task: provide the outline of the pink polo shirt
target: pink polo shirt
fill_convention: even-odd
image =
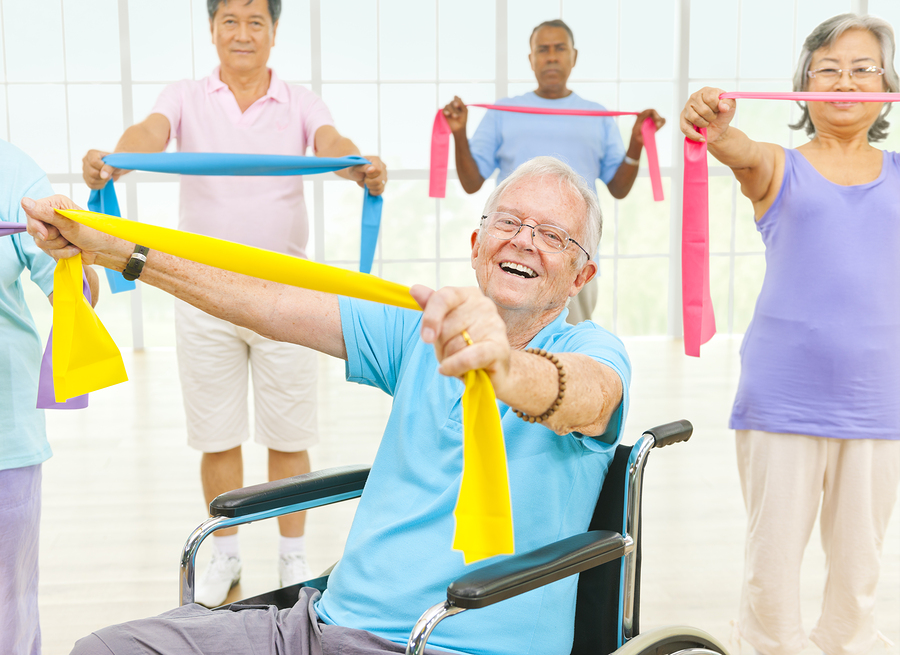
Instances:
[[[333,120],[327,107],[318,96],[304,87],[285,84],[270,68],[271,78],[267,93],[242,113],[232,92],[220,79],[218,66],[209,77],[199,80],[184,80],[167,86],[160,95],[152,111],[166,117],[170,124],[170,138],[176,137],[178,151],[297,155],[305,155],[308,146],[314,150],[316,130],[325,125],[333,125]],[[225,239],[305,258],[309,231],[301,176],[180,176],[180,229]]]

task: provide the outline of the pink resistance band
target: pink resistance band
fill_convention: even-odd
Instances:
[[[431,146],[431,160],[429,198],[444,198],[448,170],[449,146],[451,130],[442,110],[438,110],[434,121]],[[466,106],[518,113],[553,115],[592,116],[637,116],[638,112],[560,109],[482,104],[472,104]],[[655,138],[656,128],[654,119],[647,117],[641,127],[648,163],[654,200],[659,201],[664,200]]]
[[[684,149],[683,223],[682,228],[682,293],[684,345],[686,355],[699,357],[701,345],[707,342],[716,332],[715,321],[710,293],[707,141],[697,142],[685,138]],[[900,102],[900,94],[890,93],[843,92],[730,92],[721,94],[720,99],[760,99],[823,102]],[[696,130],[706,137],[706,128]]]

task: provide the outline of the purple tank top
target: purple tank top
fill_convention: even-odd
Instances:
[[[884,152],[881,175],[871,183],[847,187],[828,182],[798,151],[785,149],[784,181],[773,205],[756,224],[766,246],[766,273],[753,317],[741,347],[741,375],[729,427],[839,438],[900,439],[900,154]]]

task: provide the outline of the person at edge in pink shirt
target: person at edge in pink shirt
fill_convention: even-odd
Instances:
[[[205,79],[180,81],[165,87],[149,117],[124,131],[114,152],[161,152],[174,137],[179,151],[304,155],[310,146],[317,157],[336,157],[360,154],[353,142],[339,133],[324,102],[308,89],[282,82],[266,64],[277,33],[281,0],[208,0],[211,36],[221,64]],[[316,355],[297,345],[274,342],[178,302],[176,306],[176,341],[189,444],[202,452],[201,477],[206,504],[222,493],[243,486],[242,443],[250,437],[247,404],[248,361],[253,371],[256,441],[268,447],[269,479],[275,480],[311,471],[307,448],[316,442]],[[180,184],[180,229],[304,257],[309,231],[301,176],[247,177],[182,176]],[[241,564],[236,527],[220,530],[213,536],[213,559],[196,587],[196,601],[211,607],[221,605],[240,578]],[[305,558],[303,513],[279,517],[280,541],[279,576],[284,586],[312,578]],[[371,163],[336,173],[367,187],[372,196],[382,194],[387,176],[385,165],[377,156],[367,156]],[[83,176],[89,187],[96,189],[128,172],[105,165],[101,158],[109,153],[91,149],[83,159]]]

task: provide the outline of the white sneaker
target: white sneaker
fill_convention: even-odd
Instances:
[[[312,572],[307,563],[305,558],[305,554],[301,552],[296,552],[279,555],[279,572],[280,586],[284,587],[307,581],[313,578]]]
[[[237,585],[240,580],[241,570],[241,561],[239,557],[232,557],[214,550],[211,562],[201,578],[196,584],[194,601],[209,608],[217,607],[223,604],[231,588]]]

